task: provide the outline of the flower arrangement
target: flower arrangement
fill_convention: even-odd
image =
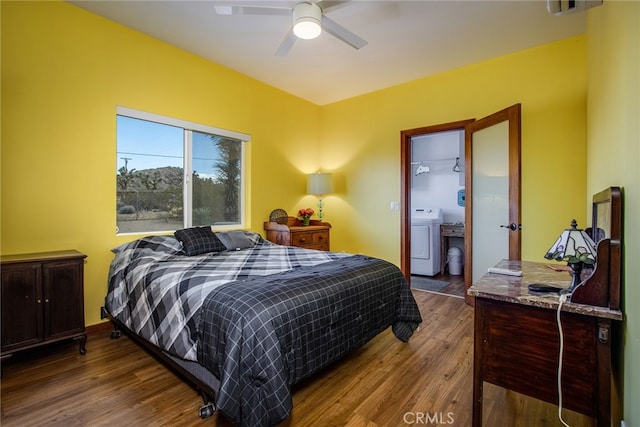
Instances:
[[[298,211],[298,215],[303,222],[303,225],[309,225],[310,220],[311,216],[315,214],[314,210],[310,208],[303,208]]]

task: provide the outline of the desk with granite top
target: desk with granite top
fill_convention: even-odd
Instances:
[[[474,346],[473,427],[482,426],[483,381],[558,405],[557,379],[560,339],[556,317],[560,299],[557,293],[546,294],[530,292],[527,285],[534,283],[544,283],[567,288],[571,279],[569,273],[555,271],[542,263],[502,260],[496,267],[522,271],[522,277],[488,273],[470,287],[467,293],[475,297]],[[612,339],[611,322],[624,319],[621,311],[607,308],[567,302],[561,306],[561,320],[564,341],[562,375],[562,395],[563,407],[595,418],[598,426],[611,426],[611,357]]]

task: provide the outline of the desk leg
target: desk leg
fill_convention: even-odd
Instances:
[[[483,391],[483,368],[482,364],[483,356],[484,328],[483,329],[484,317],[484,304],[478,299],[476,299],[474,314],[474,370],[473,393],[472,424],[473,427],[482,427]]]
[[[443,274],[445,273],[446,262],[447,258],[448,244],[448,237],[445,236],[442,231],[442,226],[440,229],[440,273]]]
[[[598,392],[597,427],[611,427],[611,379],[612,375],[611,366],[611,321],[607,319],[599,319],[598,324],[597,362],[598,370]]]

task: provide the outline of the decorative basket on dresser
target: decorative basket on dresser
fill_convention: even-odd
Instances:
[[[266,232],[266,239],[274,243],[282,245],[293,246],[326,251],[330,251],[330,232],[331,224],[324,222],[315,220],[311,220],[309,226],[303,226],[301,221],[293,217],[288,217],[287,222],[282,224],[270,221],[264,223],[264,228]]]

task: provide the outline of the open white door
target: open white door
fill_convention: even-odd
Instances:
[[[465,220],[465,285],[467,289],[501,259],[520,260],[520,156],[521,134],[521,109],[519,103],[486,117],[467,124],[465,129],[466,195]],[[466,294],[466,301],[472,305],[473,299]]]

